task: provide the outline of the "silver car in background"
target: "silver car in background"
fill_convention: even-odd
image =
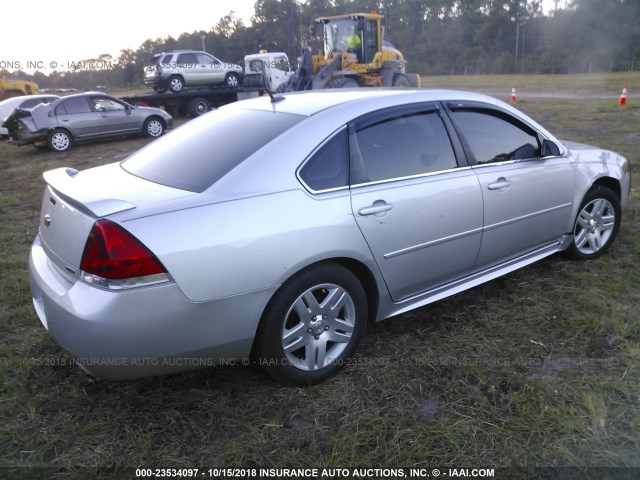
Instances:
[[[60,152],[68,150],[74,142],[134,134],[140,134],[150,137],[160,137],[168,129],[173,127],[172,116],[160,108],[136,107],[109,95],[97,91],[62,97],[48,104],[41,104],[32,109],[15,109],[4,122],[3,127],[7,128],[10,138],[9,143],[18,146],[33,144],[37,146],[47,146],[51,151]]]
[[[178,50],[170,52],[165,52],[154,55],[145,65],[144,76],[144,84],[150,86],[157,92],[163,92],[168,89],[173,93],[180,93],[187,87],[200,86],[223,85],[230,89],[237,89],[242,82],[244,71],[239,65],[227,63],[203,51],[189,50]]]
[[[494,98],[465,92],[361,89],[357,91],[334,90],[258,98],[229,105],[191,121],[121,162],[79,172],[68,167],[46,172],[39,233],[32,247],[29,266],[35,311],[52,336],[89,374],[114,380],[162,374],[253,357],[276,379],[293,385],[309,385],[333,375],[353,353],[369,322],[381,320],[455,294],[563,250],[578,260],[596,258],[608,249],[616,236],[630,188],[629,162],[622,155],[590,146],[561,142],[530,118]]]

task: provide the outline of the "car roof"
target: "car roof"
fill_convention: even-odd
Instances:
[[[385,99],[399,105],[407,103],[420,102],[455,101],[474,101],[504,106],[503,102],[491,97],[477,93],[451,90],[407,89],[391,88],[360,88],[358,89],[328,89],[313,91],[276,94],[275,98],[283,97],[285,99],[273,103],[268,96],[245,100],[228,106],[234,108],[264,110],[308,116],[349,103],[353,106],[370,103],[384,103]],[[382,100],[382,102],[375,101],[375,99]]]
[[[62,96],[55,100],[58,102],[72,98],[84,97],[89,96],[99,96],[112,99],[112,98],[116,98],[112,96],[103,92],[90,91],[86,92],[83,92],[70,95]]]

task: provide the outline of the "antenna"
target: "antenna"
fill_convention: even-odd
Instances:
[[[280,96],[278,97],[274,96],[269,85],[268,84],[267,80],[266,65],[263,59],[262,63],[263,84],[264,84],[265,91],[269,96],[272,104],[278,103],[279,102],[285,100],[285,97]]]

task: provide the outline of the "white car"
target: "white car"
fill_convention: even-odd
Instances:
[[[49,103],[59,98],[57,95],[31,95],[25,96],[13,97],[0,102],[0,137],[8,137],[8,129],[2,126],[2,125],[6,119],[16,108],[29,109],[34,107],[42,103]]]

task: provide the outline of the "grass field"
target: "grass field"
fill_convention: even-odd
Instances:
[[[253,366],[225,367],[129,382],[89,382],[50,339],[32,309],[26,269],[29,248],[37,229],[44,170],[67,165],[80,169],[116,161],[145,144],[147,139],[130,139],[74,146],[69,153],[57,154],[0,143],[0,238],[4,253],[0,259],[0,413],[0,478],[89,478],[96,473],[88,468],[124,468],[125,478],[134,478],[134,468],[226,467],[321,468],[364,467],[482,468],[495,467],[640,467],[640,196],[637,182],[640,157],[640,100],[631,89],[627,107],[600,95],[611,90],[614,98],[624,84],[640,87],[640,74],[590,76],[474,77],[436,77],[423,79],[423,85],[488,91],[508,100],[512,83],[524,90],[517,106],[561,137],[618,150],[630,159],[636,180],[615,246],[600,260],[580,263],[556,256],[451,298],[370,327],[352,363],[328,382],[306,389],[281,387]],[[575,83],[581,91],[579,98],[554,96]],[[554,92],[553,98],[527,97],[525,91]]]

